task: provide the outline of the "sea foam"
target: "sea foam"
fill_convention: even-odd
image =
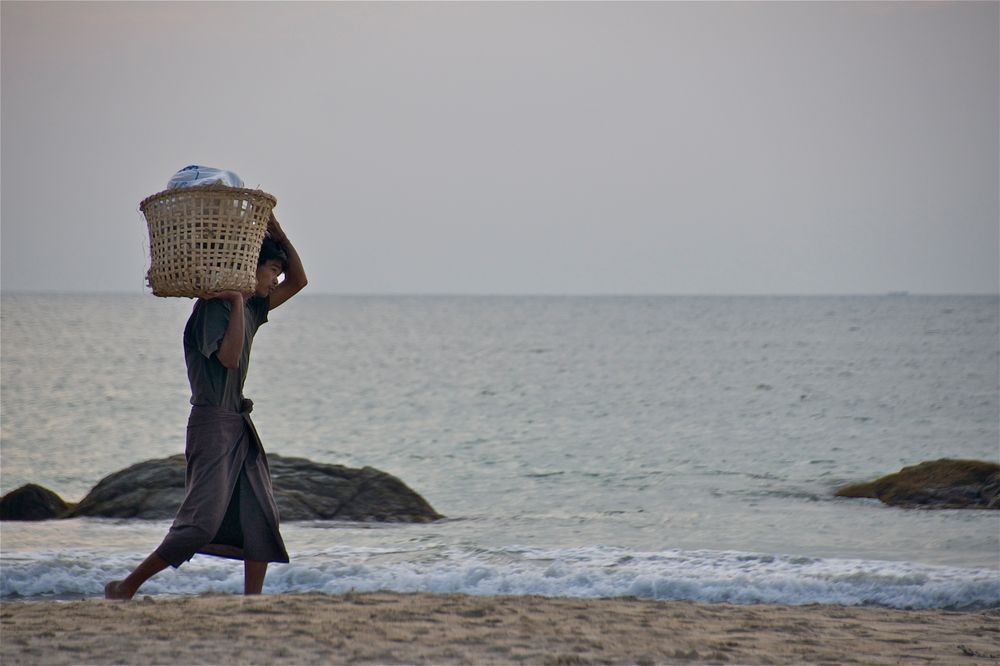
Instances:
[[[377,591],[460,593],[479,595],[535,595],[565,597],[633,597],[739,603],[825,604],[969,610],[1000,606],[1000,571],[946,567],[899,562],[801,557],[734,552],[670,550],[644,553],[610,546],[547,549],[512,546],[492,549],[456,546],[415,548],[411,550],[341,547],[298,554],[290,564],[271,566],[265,588],[266,593]],[[100,560],[92,554],[61,551],[6,558],[0,573],[0,588],[4,599],[74,598],[101,595],[105,581],[124,576],[137,561],[123,556]],[[243,568],[236,562],[198,556],[179,570],[168,570],[149,581],[141,590],[148,594],[241,593]]]

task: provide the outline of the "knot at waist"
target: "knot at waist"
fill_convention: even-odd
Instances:
[[[191,411],[191,418],[197,420],[249,420],[249,416],[253,409],[253,401],[243,398],[238,411],[223,406],[213,405],[193,405]]]

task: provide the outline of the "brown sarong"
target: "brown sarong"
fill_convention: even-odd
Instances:
[[[212,406],[194,406],[189,417],[186,441],[186,494],[169,532],[155,552],[175,569],[198,553],[243,560],[270,562],[289,562],[288,556],[279,531],[279,517],[273,494],[267,460],[258,435],[249,415],[253,404],[245,399],[242,412],[235,412]]]

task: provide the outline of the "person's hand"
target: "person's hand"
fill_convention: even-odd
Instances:
[[[218,291],[204,291],[199,293],[198,297],[204,300],[223,299],[228,300],[235,305],[242,305],[244,299],[249,297],[249,293],[245,294],[239,291],[233,290],[220,290]]]
[[[283,244],[287,241],[287,237],[283,231],[272,210],[268,223],[267,231],[272,239],[279,244]]]

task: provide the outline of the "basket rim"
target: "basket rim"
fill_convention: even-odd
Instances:
[[[238,188],[215,184],[201,186],[189,187],[171,188],[158,192],[143,199],[139,205],[139,211],[145,213],[146,206],[161,198],[188,193],[194,194],[209,193],[222,193],[240,195],[245,197],[249,196],[262,197],[270,200],[272,208],[278,204],[275,196],[262,190],[247,188]]]

